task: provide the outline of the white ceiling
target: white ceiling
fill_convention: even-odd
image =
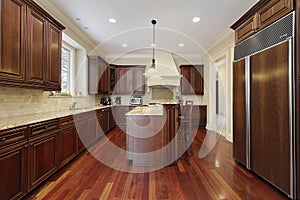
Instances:
[[[228,31],[230,26],[253,5],[259,0],[112,0],[108,1],[100,0],[51,0],[52,4],[73,22],[77,24],[91,39],[97,43],[105,54],[123,54],[127,52],[137,52],[141,50],[149,49],[152,42],[152,28],[151,19],[158,20],[156,32],[156,45],[158,49],[162,49],[180,54],[198,54],[211,45],[219,38]],[[201,18],[200,22],[196,23],[192,23],[192,18],[197,16]],[[108,22],[108,18],[115,18],[118,23],[112,24]],[[178,47],[179,43],[185,43],[184,47]],[[127,48],[121,47],[125,42],[128,46]],[[75,19],[80,17],[80,21]],[[83,28],[88,26],[88,29]]]

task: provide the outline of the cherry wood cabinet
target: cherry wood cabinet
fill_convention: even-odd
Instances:
[[[104,94],[109,94],[110,92],[110,67],[109,69],[108,64],[103,62],[102,64],[101,62],[102,69],[105,69],[102,76],[101,77],[99,83],[99,93]]]
[[[183,76],[181,80],[181,94],[186,95],[184,94],[189,94],[204,95],[204,88],[203,71],[204,66],[202,65],[181,65],[180,67],[182,76]]]
[[[59,162],[59,149],[58,126],[58,120],[52,120],[40,123],[29,126],[29,134],[30,138],[29,140],[28,165],[28,184],[29,182],[28,189],[30,190],[34,188],[55,172],[58,168]]]
[[[1,39],[0,44],[1,48],[0,53],[0,59],[1,63],[0,70],[0,85],[19,87],[25,87],[42,89],[47,90],[60,90],[60,79],[61,73],[60,69],[61,63],[61,57],[60,53],[61,45],[61,31],[65,28],[34,2],[30,0],[23,1],[21,0],[1,0]]]
[[[176,161],[178,157],[177,154],[177,140],[175,137],[178,132],[179,126],[178,121],[180,120],[178,119],[179,113],[179,105],[167,105],[167,104],[163,106],[166,114],[165,119],[166,120],[164,126],[163,130],[164,134],[164,146],[169,145],[164,150],[164,160],[165,164],[171,164]]]
[[[59,156],[58,151],[59,148],[58,143],[58,130],[36,137],[30,140],[29,155],[29,188],[30,190],[34,188],[55,172],[58,168],[58,161],[59,163],[58,156]]]
[[[107,108],[99,110],[101,112],[102,116],[101,124],[100,125],[104,134],[106,134],[109,130],[109,110],[110,109]]]
[[[107,94],[109,91],[109,70],[108,63],[99,56],[88,56],[88,86],[89,94],[99,94],[97,93],[103,94]]]
[[[115,89],[112,94],[120,95],[128,94],[135,95],[133,94],[139,95],[143,95],[145,92],[145,79],[144,75],[145,71],[145,66],[133,66],[129,65],[131,66],[116,66],[116,84]]]
[[[48,89],[56,90],[60,90],[61,86],[61,49],[62,45],[61,43],[62,39],[62,35],[61,30],[57,28],[57,27],[50,23],[49,22],[48,29],[48,55],[46,79],[46,85]]]
[[[59,121],[59,127],[60,155],[60,165],[63,166],[76,156],[76,132],[74,124],[74,121],[72,116],[68,116],[70,117],[60,118]]]
[[[116,108],[114,107],[110,107],[109,110],[109,130],[110,130],[115,127],[116,123],[115,120],[116,112]]]
[[[233,144],[234,142],[233,149],[233,157],[237,160],[245,165],[247,164],[246,161],[246,88],[245,63],[245,59],[241,60],[233,63],[233,123]]]
[[[294,0],[261,0],[239,19],[236,23],[230,27],[235,30],[235,43],[237,44],[243,41],[264,28],[276,21],[290,12],[294,10]]]
[[[19,199],[25,195],[27,191],[27,185],[28,149],[28,130],[26,126],[24,127],[15,128],[7,130],[0,131],[0,175],[1,179],[0,184],[0,193],[1,199]]]
[[[43,16],[33,9],[29,8],[27,9],[28,37],[28,58],[26,72],[26,81],[27,83],[39,86],[43,85],[45,78],[46,72],[45,74],[47,61],[46,59],[47,47],[47,20]]]
[[[26,34],[25,30],[26,24],[26,3],[22,0],[1,0],[1,15],[0,13],[1,21],[1,29],[0,52],[0,84],[5,84],[16,85],[21,84],[25,82],[25,58]]]
[[[85,147],[82,141],[81,137],[78,132],[80,132],[82,129],[82,124],[78,124],[76,127],[76,153],[77,155],[85,151]]]
[[[117,106],[116,109],[116,125],[120,127],[126,126],[126,117],[125,115],[128,111],[129,113],[129,107],[127,106]]]
[[[145,74],[144,76],[145,71],[145,67],[143,66],[136,66],[138,67],[134,67],[133,72],[133,86],[132,86],[134,93],[134,95],[144,95],[145,93]]]
[[[133,71],[132,73],[132,68],[126,67],[122,67],[118,66],[116,69],[116,87],[114,93],[115,94],[132,94],[133,90],[132,87],[132,83],[133,75],[132,77]]]
[[[135,106],[116,106],[115,109],[115,120],[116,126],[121,127],[125,127],[126,125],[126,118],[125,114],[131,110],[137,107]]]

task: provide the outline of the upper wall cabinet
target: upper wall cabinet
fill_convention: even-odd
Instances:
[[[11,82],[11,84],[17,84],[25,82],[25,39],[26,35],[25,31],[26,21],[26,4],[21,0],[1,0],[1,37],[0,46],[1,44],[0,55],[1,62],[0,69],[0,84]]]
[[[107,94],[109,91],[109,70],[108,63],[100,57],[98,56],[88,56],[88,89],[89,94]]]
[[[204,83],[203,76],[204,66],[202,65],[182,65],[180,66],[182,77],[183,75],[181,82],[181,94],[186,95],[193,94],[200,95],[204,95]]]
[[[27,7],[27,27],[28,41],[27,46],[28,50],[27,51],[28,55],[26,72],[26,82],[31,83],[38,86],[43,84],[45,80],[46,61],[47,45],[47,20],[43,16],[33,9]]]
[[[237,44],[243,41],[248,38],[255,33],[261,30],[267,26],[271,24],[293,10],[294,9],[293,0],[261,0],[253,7],[240,19],[230,27],[235,30],[235,43]]]
[[[61,57],[60,53],[61,49],[61,35],[64,27],[54,19],[35,3],[30,0],[1,0],[1,23],[0,58],[1,62],[0,69],[0,85],[21,87],[38,88],[48,90],[59,90],[61,73],[60,69],[61,65]]]
[[[61,47],[62,37],[61,30],[58,28],[53,24],[49,23],[48,28],[48,54],[46,83],[48,88],[49,87],[59,89],[61,86]]]
[[[141,95],[145,94],[145,79],[144,75],[145,71],[145,66],[116,66],[116,76],[115,87],[113,93],[113,94],[124,95],[128,94],[135,95]]]

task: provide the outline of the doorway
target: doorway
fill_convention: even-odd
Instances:
[[[216,68],[215,80],[216,80],[215,84],[216,84],[215,94],[216,98],[216,126],[217,132],[221,134],[226,137],[226,115],[227,109],[226,104],[227,106],[227,100],[225,95],[226,81],[226,63],[224,62],[218,62]]]

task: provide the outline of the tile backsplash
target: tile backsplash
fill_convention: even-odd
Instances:
[[[76,107],[80,108],[93,106],[99,102],[99,95],[94,96],[92,95],[85,97],[49,97],[49,92],[41,90],[19,88],[1,87],[0,90],[0,118],[4,118],[18,116],[55,111],[69,109],[73,101],[76,101]]]

